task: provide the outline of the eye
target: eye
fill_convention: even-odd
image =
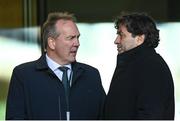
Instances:
[[[71,40],[75,38],[75,36],[70,36],[66,37],[67,40]]]
[[[119,35],[120,35],[120,32],[118,30],[116,34]]]
[[[126,35],[125,34],[121,32],[120,35],[122,38],[126,37]]]
[[[78,34],[77,39],[79,39],[80,35],[79,36]]]
[[[122,36],[123,36],[125,35],[121,32],[119,31],[118,30],[117,35]]]

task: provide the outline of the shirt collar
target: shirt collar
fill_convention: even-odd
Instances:
[[[63,65],[61,65],[57,63],[53,60],[46,54],[46,60],[49,67],[52,71],[58,70],[57,69],[61,66],[65,66],[69,68],[71,71],[71,64]]]

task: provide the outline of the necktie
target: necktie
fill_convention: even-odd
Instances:
[[[59,68],[63,73],[62,78],[62,82],[64,87],[66,100],[67,105],[67,109],[69,112],[69,97],[70,85],[67,74],[67,70],[70,68],[66,67],[62,66],[64,67],[59,67]]]

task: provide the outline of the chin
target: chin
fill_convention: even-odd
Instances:
[[[76,58],[74,57],[70,59],[70,62],[72,62],[76,61]]]
[[[124,51],[119,51],[118,54],[120,54],[124,53]]]

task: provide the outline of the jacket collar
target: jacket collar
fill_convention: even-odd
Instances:
[[[83,64],[79,63],[75,61],[75,62],[72,63],[72,67],[73,75],[72,84],[76,82],[78,79],[83,73],[86,69],[84,65],[83,67]],[[42,55],[37,61],[36,65],[36,69],[42,71],[47,71],[54,75],[55,75],[53,71],[48,67],[46,59],[45,53],[43,54]]]
[[[49,68],[47,64],[45,53],[43,54],[42,55],[37,61],[36,65],[36,69],[41,70],[47,70]]]
[[[120,66],[121,66],[128,63],[129,62],[133,61],[139,58],[143,57],[143,58],[151,54],[152,54],[156,53],[155,49],[147,46],[144,42],[143,44],[130,50],[125,52],[121,54],[118,54],[117,57],[117,65]]]
[[[72,63],[73,76],[72,81],[72,85],[75,84],[75,83],[85,71],[86,69],[83,65],[75,61],[75,62]]]

